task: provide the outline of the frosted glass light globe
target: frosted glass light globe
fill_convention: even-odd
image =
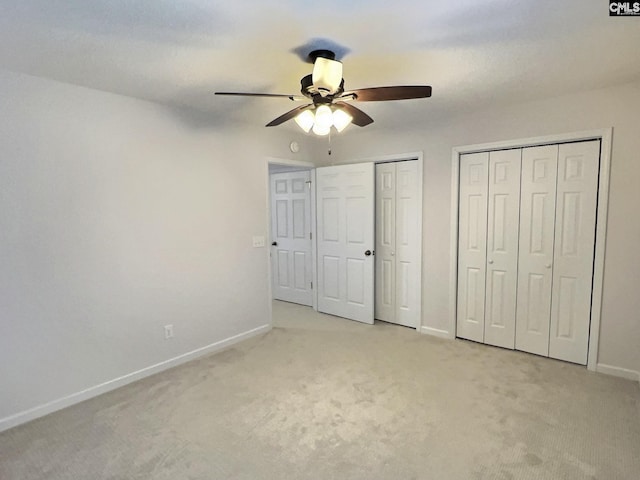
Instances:
[[[315,123],[313,127],[313,133],[320,136],[324,136],[330,133],[330,126],[328,127],[323,127],[317,123]]]
[[[333,113],[333,124],[338,132],[341,132],[352,122],[353,118],[350,114],[341,109],[336,109]]]
[[[314,124],[315,117],[311,110],[305,110],[299,114],[294,118],[295,122],[299,125],[301,129],[308,133],[311,129]]]
[[[342,63],[338,61],[320,57],[315,60],[312,75],[312,81],[314,86],[323,97],[336,92],[340,86],[342,79]]]
[[[315,124],[322,130],[329,129],[333,124],[333,114],[330,107],[326,105],[322,105],[317,107],[315,115]]]

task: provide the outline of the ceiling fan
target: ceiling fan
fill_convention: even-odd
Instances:
[[[304,76],[301,80],[301,95],[229,92],[215,92],[216,95],[287,98],[293,101],[303,101],[309,98],[312,102],[289,111],[268,123],[267,127],[276,126],[294,118],[296,122],[305,132],[313,131],[316,135],[326,135],[330,133],[332,125],[339,133],[351,123],[361,127],[371,124],[373,120],[369,115],[347,102],[352,101],[383,101],[425,98],[431,96],[432,88],[428,86],[389,86],[358,89],[345,91],[342,75],[342,65],[332,50],[313,50],[309,55],[309,59],[314,65],[312,74]]]

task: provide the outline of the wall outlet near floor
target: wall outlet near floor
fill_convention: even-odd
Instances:
[[[164,326],[165,338],[165,339],[169,339],[174,337],[173,325],[171,324]]]

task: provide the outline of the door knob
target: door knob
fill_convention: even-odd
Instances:
[[[366,255],[364,256],[371,256],[372,254],[371,250],[366,250],[364,254]]]
[[[545,264],[545,268],[549,269],[550,267],[551,269],[551,264],[549,263],[547,264]]]
[[[495,262],[492,260],[488,260],[489,265],[490,264],[493,264]]]
[[[273,241],[271,245],[273,246],[277,246],[278,245],[277,241]]]
[[[391,252],[390,254],[391,256],[395,256],[395,252]]]

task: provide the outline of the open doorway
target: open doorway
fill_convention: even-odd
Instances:
[[[314,263],[315,249],[313,245],[313,237],[315,226],[314,192],[312,186],[314,176],[314,168],[312,163],[288,160],[268,159],[268,189],[269,193],[268,208],[269,215],[270,283],[272,299],[294,303],[315,308],[315,297],[313,293],[315,276]]]
[[[422,153],[395,155],[363,160],[355,163],[315,168],[311,163],[269,160],[269,191],[278,192],[269,198],[269,224],[271,248],[271,297],[309,306],[304,286],[311,286],[311,304],[315,310],[372,324],[378,319],[421,330],[422,292],[421,284],[422,270]],[[302,240],[308,231],[311,249],[311,277],[301,273],[308,257],[299,247],[286,245],[295,230]],[[309,185],[309,216],[300,214],[304,202],[302,198],[282,198],[279,205],[277,196],[292,193],[303,194],[302,185]],[[282,297],[283,291],[294,292],[296,284],[303,299]],[[308,225],[296,225],[291,216],[296,207],[299,219],[309,219]],[[366,167],[368,175],[361,175],[356,170]],[[359,317],[349,314],[357,308]],[[385,221],[392,229],[383,227]],[[375,206],[379,195],[380,205]],[[363,196],[364,190],[371,193]]]
[[[380,320],[417,329],[421,328],[422,218],[422,159],[417,155],[384,158],[318,168],[316,172],[317,218],[317,291],[319,311],[369,324]]]

